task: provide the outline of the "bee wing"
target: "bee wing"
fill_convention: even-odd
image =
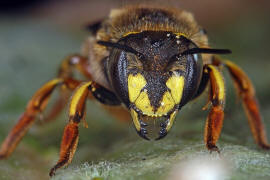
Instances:
[[[99,20],[89,23],[91,24],[86,25],[85,28],[87,30],[94,35],[96,35],[97,32],[100,28],[102,24],[102,22],[105,20],[101,19],[103,20]]]

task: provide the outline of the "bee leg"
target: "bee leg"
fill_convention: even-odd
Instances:
[[[87,97],[91,99],[95,98],[100,102],[103,104],[103,108],[118,119],[124,122],[126,122],[130,119],[130,115],[128,111],[122,107],[117,105],[120,105],[121,103],[115,95],[110,91],[99,85],[95,83],[93,83],[91,87],[93,88],[92,94],[87,95],[89,96]],[[72,80],[73,74],[73,70],[76,70],[81,74],[89,79],[92,79],[90,72],[88,70],[88,59],[82,56],[75,54],[74,55],[68,56],[62,63],[59,70],[58,77],[60,77],[64,79],[70,79],[71,82]],[[74,86],[66,88],[66,86],[62,86],[60,96],[56,102],[51,109],[50,113],[40,122],[45,123],[55,118],[61,111],[67,103],[68,97],[69,97],[69,93],[66,89],[72,90],[76,88],[78,86]]]
[[[73,71],[75,70],[77,71],[85,77],[89,79],[91,79],[92,78],[90,73],[88,70],[88,60],[87,58],[77,54],[73,54],[65,58],[62,62],[59,69],[58,74],[58,78],[64,79],[67,81],[74,81],[73,78]],[[60,89],[60,94],[58,98],[53,105],[46,116],[41,120],[43,121],[39,121],[39,124],[43,124],[48,122],[56,118],[65,106],[66,105],[70,95],[70,91],[68,90],[74,90],[77,86],[79,84],[69,83],[71,85],[67,88],[64,84]]]
[[[223,123],[224,115],[225,92],[225,86],[223,78],[223,76],[217,67],[216,67],[212,65],[206,65],[206,67],[204,71],[209,74],[210,82],[210,101],[212,105],[206,122],[204,140],[207,148],[211,151],[215,151],[219,152],[219,150],[216,144],[220,135]]]
[[[100,102],[103,104],[103,108],[115,117],[121,121],[126,122],[130,119],[130,115],[128,111],[122,107],[120,106],[116,106],[121,104],[114,94],[108,90],[97,84],[93,83],[92,86],[95,91],[93,91],[93,93],[88,95],[88,98],[92,99],[95,98]],[[66,59],[65,58],[61,64],[58,74],[58,78],[69,79],[72,81],[73,73],[73,71],[76,70],[88,79],[92,79],[92,77],[89,71],[88,72],[89,67],[87,58],[79,55],[77,54],[76,54],[68,56]],[[76,88],[76,86],[74,86],[66,88],[66,86],[62,86],[60,90],[60,95],[56,102],[55,102],[48,115],[40,121],[42,124],[50,121],[54,119],[61,111],[65,106],[67,102],[69,95],[69,91],[66,89],[72,90]]]
[[[214,62],[215,60],[215,63],[223,64],[227,67],[233,80],[235,86],[238,92],[238,94],[242,101],[245,112],[248,118],[249,124],[254,138],[257,144],[261,147],[265,149],[270,149],[270,146],[267,140],[267,138],[263,122],[260,113],[259,107],[256,96],[255,91],[255,90],[251,81],[241,68],[239,67],[235,64],[230,61],[226,61],[223,63],[222,62],[218,57],[215,57]]]
[[[87,97],[89,93],[89,87],[91,90],[92,86],[92,81],[84,83],[82,83],[74,92],[70,101],[69,114],[69,122],[66,126],[63,134],[62,141],[60,149],[60,157],[56,165],[50,170],[50,174],[48,175],[52,176],[55,174],[56,170],[71,163],[71,161],[75,152],[77,147],[79,134],[78,129],[78,124],[84,119],[85,115],[85,105]]]
[[[48,82],[39,89],[33,96],[28,103],[28,104],[24,113],[22,114],[17,123],[10,132],[2,144],[1,148],[0,149],[0,159],[7,158],[14,150],[19,142],[28,130],[35,120],[37,115],[42,112],[45,108],[51,95],[54,90],[58,85],[65,84],[68,86],[72,86],[78,82],[68,80],[64,81],[63,79],[57,78],[59,79],[54,79]]]
[[[86,82],[80,84],[75,90],[70,101],[69,112],[69,122],[66,126],[63,134],[62,141],[60,149],[60,157],[56,165],[52,168],[50,172],[50,176],[53,176],[55,174],[56,170],[71,163],[73,157],[77,147],[78,141],[78,124],[83,120],[85,127],[88,127],[84,120],[85,116],[85,104],[88,97],[91,94],[100,102],[106,105],[120,105],[121,103],[117,98],[115,94],[103,87],[94,82],[90,81]]]

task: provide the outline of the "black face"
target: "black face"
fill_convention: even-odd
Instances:
[[[130,110],[135,127],[138,133],[143,137],[147,139],[159,139],[165,136],[170,129],[174,120],[176,114],[184,104],[186,104],[195,94],[201,79],[202,71],[202,60],[200,54],[191,54],[181,55],[189,49],[198,48],[195,44],[183,36],[178,36],[170,32],[158,31],[146,31],[141,33],[131,34],[121,39],[116,43],[111,43],[107,42],[106,46],[114,47],[111,51],[107,64],[106,69],[109,81],[119,99],[124,103],[126,107]]]
[[[129,35],[118,41],[118,44],[131,48],[135,52],[130,52],[129,49],[124,50],[119,48],[112,49],[109,59],[107,69],[111,84],[126,106],[129,107],[130,103],[128,96],[123,96],[123,94],[128,94],[127,87],[127,78],[129,74],[135,75],[139,73],[145,77],[147,82],[152,84],[144,88],[154,93],[148,95],[155,96],[155,98],[151,98],[153,105],[158,104],[158,97],[154,95],[161,91],[165,91],[168,89],[164,83],[171,77],[172,73],[176,72],[185,77],[188,82],[192,80],[195,82],[190,82],[193,87],[195,86],[195,90],[199,83],[201,78],[202,66],[202,62],[200,54],[196,54],[180,55],[189,49],[198,48],[193,42],[182,36],[178,37],[174,34],[170,32],[158,31],[145,31],[143,32]],[[191,91],[192,88],[189,88],[189,94],[194,95]],[[190,98],[185,98],[186,102]]]
[[[200,53],[219,54],[230,53],[229,50],[206,49],[197,47],[192,41],[181,35],[178,35],[171,32],[159,31],[146,31],[138,33],[131,33],[125,36],[116,43],[100,41],[97,43],[112,48],[105,67],[108,79],[116,95],[130,111],[134,125],[139,135],[146,139],[159,139],[166,136],[167,132],[171,129],[173,122],[178,111],[195,95],[201,80],[203,65]]]

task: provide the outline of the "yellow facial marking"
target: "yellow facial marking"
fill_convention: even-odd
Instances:
[[[131,34],[137,34],[141,32],[128,32],[124,34],[123,37],[125,37]]]
[[[141,125],[140,127],[140,123],[138,119],[138,115],[136,111],[135,113],[135,110],[131,109],[130,114],[131,112],[132,119],[134,124],[137,131],[140,131]]]
[[[175,103],[174,99],[173,98],[170,93],[171,92],[166,91],[168,92],[165,92],[162,99],[161,104],[156,113],[157,116],[160,116],[165,115],[174,107]]]
[[[154,116],[154,112],[152,107],[150,103],[150,101],[148,95],[146,91],[142,91],[144,92],[141,92],[139,96],[136,100],[135,103],[136,107],[142,111],[143,113],[144,114],[150,116]]]
[[[176,38],[180,38],[180,36],[188,37],[183,33],[177,32],[173,34],[177,35],[176,36]]]
[[[174,75],[167,80],[166,85],[170,90],[170,92],[168,91],[164,93],[160,103],[160,105],[157,110],[154,111],[154,109],[151,105],[146,89],[143,92],[142,90],[145,86],[147,83],[144,77],[140,74],[135,74],[137,75],[129,75],[128,78],[128,86],[129,98],[130,102],[134,103],[137,108],[142,111],[143,114],[146,115],[154,117],[162,116],[167,114],[167,113],[173,109],[176,104],[180,103],[184,87],[184,77],[182,76],[178,76]]]
[[[36,107],[40,106],[42,97],[44,97],[41,95],[45,93],[43,92],[47,92],[51,90],[56,86],[63,82],[63,79],[57,78],[58,79],[54,79],[48,82],[42,87],[37,91],[33,97],[33,98],[35,101],[33,102],[34,106],[38,106]]]
[[[128,86],[129,98],[130,102],[135,102],[135,101],[138,97],[142,89],[146,84],[146,80],[145,79],[141,74],[137,74],[134,76],[130,74],[128,77]]]
[[[181,100],[184,87],[184,77],[182,76],[175,76],[175,75],[171,77],[167,80],[166,85],[171,91],[172,98],[174,99],[175,104],[176,104],[180,103],[180,99]]]
[[[143,88],[146,84],[147,83],[145,79],[141,74],[134,75],[136,76],[130,75],[128,77],[128,84],[129,98],[130,102],[134,103],[137,108],[141,110],[143,114],[154,117],[162,116],[167,114],[167,113],[173,109],[176,104],[180,103],[184,86],[184,77],[182,76],[178,76],[174,75],[167,80],[166,85],[170,90],[170,92],[168,91],[164,93],[162,99],[160,103],[160,107],[155,112],[153,107],[152,107],[146,90],[142,91]]]
[[[70,103],[69,114],[70,116],[74,116],[76,114],[77,106],[80,102],[81,98],[86,95],[87,95],[88,91],[88,85],[89,87],[92,83],[93,82],[88,82],[80,86],[76,89],[74,94],[73,95]]]
[[[172,126],[176,116],[177,112],[178,111],[174,111],[170,116],[170,118],[166,128],[167,132],[171,129]]]
[[[225,87],[223,77],[219,71],[218,69],[211,65],[209,65],[209,69],[210,67],[212,71],[216,80],[218,91],[218,99],[220,100],[224,100],[225,98]]]

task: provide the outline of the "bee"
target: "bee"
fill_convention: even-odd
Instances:
[[[35,93],[28,103],[25,111],[21,116],[2,144],[0,151],[0,159],[7,158],[14,150],[19,142],[34,122],[37,116],[43,112],[52,93],[58,87],[62,88],[59,99],[55,103],[48,119],[52,118],[60,112],[67,100],[67,91],[74,91],[69,103],[69,123],[65,126],[61,144],[59,160],[48,175],[53,176],[58,169],[71,163],[73,157],[77,147],[79,135],[78,125],[81,121],[87,128],[87,124],[84,120],[85,116],[85,105],[87,99],[94,99],[103,104],[105,108],[121,119],[127,120],[131,118],[136,131],[141,137],[147,140],[158,140],[164,138],[172,128],[176,116],[182,107],[199,96],[209,87],[209,93],[208,103],[210,107],[208,116],[206,120],[204,139],[208,151],[220,151],[216,145],[221,132],[224,117],[225,95],[225,85],[221,70],[223,66],[228,69],[247,115],[252,133],[257,144],[265,149],[269,149],[264,126],[260,114],[254,88],[251,81],[241,68],[229,60],[223,60],[217,55],[232,53],[227,49],[214,49],[209,47],[207,34],[197,23],[192,14],[186,11],[172,8],[142,6],[130,6],[118,9],[113,9],[107,19],[88,26],[91,34],[84,42],[81,53],[69,56],[63,60],[59,70],[58,76],[45,84]],[[72,73],[77,72],[85,76],[87,80],[78,80]],[[121,108],[107,109],[112,106]]]

